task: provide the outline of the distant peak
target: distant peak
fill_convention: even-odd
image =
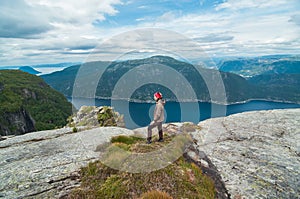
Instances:
[[[24,72],[28,72],[27,73],[35,75],[41,73],[41,72],[36,70],[33,68],[29,66],[22,66],[18,69]]]
[[[170,56],[160,55],[154,55],[156,56],[152,56],[147,59],[157,59],[172,60],[178,60]]]

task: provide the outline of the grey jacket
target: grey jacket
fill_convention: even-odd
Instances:
[[[165,100],[159,99],[156,103],[156,105],[154,111],[154,122],[163,122],[164,120],[164,110]]]

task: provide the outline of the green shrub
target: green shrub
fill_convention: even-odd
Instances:
[[[115,117],[113,109],[109,107],[105,106],[103,108],[98,114],[97,118],[100,125],[101,126],[117,126],[117,124],[115,120]]]
[[[72,132],[74,133],[78,132],[78,129],[75,127],[73,127]]]

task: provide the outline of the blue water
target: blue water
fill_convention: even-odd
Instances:
[[[225,116],[233,114],[247,111],[262,110],[281,109],[294,108],[300,108],[300,104],[285,103],[268,101],[253,100],[249,102],[237,104],[229,105],[221,105],[205,102],[188,102],[184,103],[172,102],[167,102],[165,106],[165,122],[180,122],[189,121],[197,124],[200,121],[210,118]],[[140,103],[117,100],[115,101],[99,99],[89,99],[80,98],[78,99],[70,100],[78,110],[82,105],[97,106],[113,106],[119,113],[124,115],[125,124],[127,128],[132,129],[140,127],[147,126],[151,121],[155,104],[153,103]]]

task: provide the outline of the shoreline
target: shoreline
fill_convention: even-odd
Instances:
[[[215,101],[211,101],[195,100],[188,100],[190,99],[180,101],[176,100],[165,99],[167,103],[168,102],[187,103],[193,103],[197,102],[204,103],[209,103],[217,105],[222,105],[226,106],[231,105],[235,105],[247,103],[254,101],[273,102],[278,103],[295,104],[300,105],[300,101],[298,102],[289,101],[281,100],[265,99],[253,98],[247,100],[235,102],[225,103],[223,103]],[[90,99],[107,100],[124,101],[136,103],[144,103],[152,104],[156,103],[152,100],[142,100],[134,99],[122,98],[118,98],[102,97],[96,96],[95,98],[89,97],[77,97],[74,99]],[[68,96],[65,97],[69,100],[71,99],[70,103],[71,101],[72,103],[72,97]]]

